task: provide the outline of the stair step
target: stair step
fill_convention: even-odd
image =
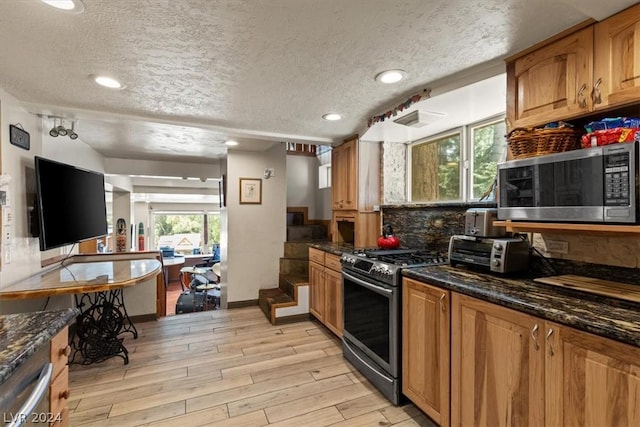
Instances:
[[[327,235],[327,227],[322,224],[311,224],[305,225],[287,226],[287,241],[296,241],[300,242],[302,241],[319,240],[326,239]]]
[[[261,309],[267,318],[274,324],[276,319],[272,318],[272,306],[280,304],[289,304],[294,302],[293,298],[285,293],[282,289],[278,288],[271,288],[267,289],[259,289],[259,305]]]
[[[280,274],[290,275],[307,276],[308,274],[308,259],[281,258],[280,257],[279,264],[279,270]]]
[[[295,300],[295,290],[296,286],[301,285],[308,285],[308,276],[294,275],[284,274],[280,274],[279,281],[279,288],[281,290]]]
[[[284,244],[284,257],[287,258],[304,259],[308,259],[309,246],[309,242],[305,242],[286,241]]]

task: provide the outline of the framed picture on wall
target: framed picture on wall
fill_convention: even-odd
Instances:
[[[240,197],[239,204],[261,204],[262,200],[262,179],[258,178],[240,178]]]

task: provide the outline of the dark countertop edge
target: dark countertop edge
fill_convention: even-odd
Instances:
[[[520,297],[509,295],[507,291],[499,293],[467,281],[451,279],[447,280],[435,275],[431,275],[425,270],[438,267],[427,267],[415,269],[402,269],[403,276],[412,278],[423,282],[505,307],[586,332],[640,348],[640,334],[629,330],[619,329],[614,329],[605,325],[600,325],[582,311],[564,305],[562,309],[546,307],[539,305]],[[535,282],[521,278],[523,285],[535,286],[538,291],[547,292],[551,299],[557,296],[553,286]],[[602,297],[602,302],[604,305],[609,298]],[[575,291],[576,294],[581,294],[581,291]],[[575,295],[576,302],[580,302]]]
[[[5,362],[0,366],[0,385],[4,383],[18,367],[22,364],[41,347],[46,344],[61,331],[65,327],[71,324],[80,313],[79,309],[75,308],[64,309],[46,312],[30,312],[4,315],[0,315],[5,320],[12,319],[17,319],[24,317],[36,316],[40,313],[53,313],[58,314],[56,318],[45,326],[23,347],[21,352],[13,359]]]
[[[339,243],[329,242],[314,242],[309,244],[310,247],[317,249],[336,255],[340,256],[345,252],[351,252],[356,249],[352,244]]]
[[[493,208],[497,207],[497,203],[494,201],[488,201],[486,202],[444,202],[422,203],[419,202],[413,203],[408,202],[404,203],[381,205],[381,209],[411,209],[434,208]]]

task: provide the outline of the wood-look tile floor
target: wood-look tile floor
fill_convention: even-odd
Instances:
[[[386,399],[343,357],[340,341],[315,320],[272,327],[258,307],[237,309],[201,312],[163,318],[157,321],[137,324],[139,339],[125,338],[125,344],[129,350],[130,363],[125,365],[120,357],[89,366],[71,365],[69,409],[71,426],[292,426],[434,426],[432,422],[412,404],[396,407]]]

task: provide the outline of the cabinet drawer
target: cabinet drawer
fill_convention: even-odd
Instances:
[[[65,366],[59,375],[53,379],[49,389],[50,393],[50,412],[53,414],[57,414],[63,411],[68,405],[69,390],[68,379],[68,366]]]
[[[309,248],[309,260],[317,263],[323,265],[325,264],[325,252],[321,250],[313,248]]]
[[[340,257],[336,255],[330,254],[326,254],[325,257],[325,265],[328,269],[329,268],[338,272],[341,272],[341,268]]]
[[[50,360],[53,365],[53,369],[52,378],[56,378],[68,363],[68,358],[71,350],[68,341],[68,327],[66,327],[58,333],[50,342]]]

